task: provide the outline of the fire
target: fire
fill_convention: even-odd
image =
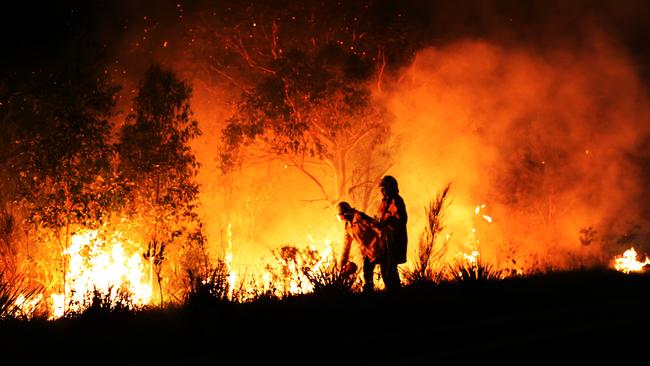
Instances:
[[[72,236],[71,245],[63,254],[68,257],[68,266],[65,277],[64,293],[50,295],[53,303],[52,312],[52,318],[57,318],[63,316],[66,310],[79,311],[88,305],[87,295],[97,291],[115,301],[119,301],[117,295],[120,289],[127,289],[133,305],[144,305],[150,302],[152,295],[152,288],[144,274],[144,264],[139,253],[127,254],[122,243],[121,233],[117,232],[113,234],[110,242],[106,242],[99,237],[97,230],[87,230]]]
[[[475,250],[468,254],[466,253],[460,253],[457,255],[467,262],[470,266],[474,266],[478,263],[478,259],[481,253],[477,250]]]
[[[19,309],[20,313],[25,316],[30,317],[35,313],[36,309],[42,300],[44,295],[40,294],[33,297],[27,297],[23,294],[20,294],[14,302],[14,306]]]
[[[228,280],[229,287],[228,294],[229,298],[232,298],[233,291],[237,280],[237,275],[236,271],[232,270],[233,257],[232,246],[232,226],[229,221],[227,229],[227,247],[225,255],[225,261],[226,267],[229,271]]]
[[[637,261],[637,253],[634,248],[630,248],[624,252],[622,256],[616,257],[614,259],[614,266],[616,270],[626,273],[635,272],[641,272],[644,270],[645,266],[650,264],[650,258],[646,257],[643,262]]]
[[[486,206],[487,205],[483,204],[479,206],[476,206],[475,210],[475,214],[478,215],[480,215],[483,219],[489,223],[491,223],[493,222],[493,218],[490,216],[486,214],[481,214],[480,212],[486,208]]]
[[[310,233],[307,238],[309,242],[306,246],[301,249],[297,248],[295,252],[291,250],[284,252],[271,263],[260,276],[265,290],[274,289],[277,296],[282,296],[286,294],[303,294],[313,292],[314,288],[306,273],[314,273],[327,268],[335,263],[334,251],[332,246],[333,240],[328,238],[316,240]]]

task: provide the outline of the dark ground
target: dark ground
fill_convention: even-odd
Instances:
[[[373,364],[418,365],[481,362],[519,364],[589,362],[616,359],[614,365],[636,360],[648,365],[650,310],[650,275],[626,275],[617,272],[597,270],[555,273],[472,285],[453,285],[418,288],[409,287],[396,295],[385,294],[334,296],[308,296],[271,303],[221,305],[207,309],[201,309],[93,316],[49,322],[7,323],[0,325],[0,352],[8,359],[21,360],[28,364],[44,361],[59,361],[69,364],[107,363],[170,364],[322,364],[345,365]]]

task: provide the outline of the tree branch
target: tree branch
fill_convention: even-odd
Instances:
[[[291,157],[290,159],[296,168],[300,170],[302,172],[311,180],[317,185],[323,195],[324,199],[325,200],[329,202],[330,202],[329,197],[324,187],[320,181],[304,167],[304,165],[298,163],[295,159]]]

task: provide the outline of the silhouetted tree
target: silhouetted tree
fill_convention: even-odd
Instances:
[[[312,53],[327,45],[336,44],[372,65],[372,74],[376,78],[374,84],[381,90],[382,80],[391,68],[402,65],[413,57],[415,49],[422,43],[424,14],[429,13],[430,6],[421,2],[388,2],[379,0],[351,1],[304,1],[298,2],[287,0],[268,2],[246,2],[226,0],[199,7],[195,14],[187,14],[194,25],[186,35],[188,63],[193,66],[185,68],[199,82],[207,84],[208,90],[225,83],[235,87],[240,91],[251,91],[260,79],[278,73],[272,65],[294,49],[307,53]]]
[[[389,141],[391,116],[381,105],[373,100],[365,82],[368,75],[368,66],[353,54],[346,53],[336,46],[327,46],[312,54],[295,51],[289,52],[274,64],[276,73],[264,79],[250,92],[244,92],[234,114],[223,131],[223,145],[220,154],[221,167],[226,173],[243,162],[258,160],[279,159],[289,166],[296,168],[318,187],[321,193],[320,200],[324,200],[331,204],[352,195],[355,190],[371,191],[392,162],[383,147]],[[368,193],[360,204],[364,208],[370,203]]]
[[[9,106],[2,115],[8,134],[1,148],[9,154],[2,158],[3,167],[7,169],[3,176],[3,187],[8,195],[3,197],[3,203],[11,202],[12,209],[22,208],[27,223],[33,224],[36,229],[38,244],[48,244],[53,238],[59,245],[60,253],[65,253],[69,246],[72,235],[77,229],[97,227],[103,222],[114,205],[120,202],[120,184],[114,180],[111,167],[114,151],[111,145],[111,118],[115,113],[115,96],[120,87],[110,82],[104,72],[102,57],[93,52],[97,49],[91,47],[68,55],[59,63],[54,62],[46,68],[25,74],[15,80],[17,86],[5,101]],[[63,283],[67,270],[67,255],[63,254]]]
[[[195,212],[197,202],[198,186],[195,180],[199,165],[189,145],[190,141],[201,133],[190,106],[191,88],[184,82],[178,79],[172,71],[163,70],[159,65],[152,65],[148,70],[134,100],[132,112],[127,116],[127,123],[121,130],[120,141],[117,146],[120,158],[119,170],[122,177],[130,187],[129,202],[130,214],[139,216],[145,226],[149,248],[144,256],[150,261],[160,285],[160,267],[164,258],[165,248],[191,232],[190,227],[198,223],[198,218]]]

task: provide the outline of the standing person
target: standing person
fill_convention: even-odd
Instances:
[[[386,246],[378,226],[379,223],[373,218],[366,214],[351,207],[349,203],[345,202],[340,202],[337,206],[339,219],[345,223],[345,230],[344,245],[341,260],[341,267],[344,272],[354,272],[356,265],[349,261],[349,256],[352,242],[355,241],[359,244],[363,258],[363,277],[364,281],[363,288],[363,292],[370,292],[374,290],[374,282],[373,277],[375,266],[379,263],[384,284],[387,285],[386,279],[388,274],[387,268]]]
[[[406,262],[407,248],[407,216],[406,207],[403,198],[399,195],[398,182],[393,176],[387,175],[381,179],[379,186],[383,197],[379,207],[376,218],[382,231],[386,243],[387,265],[387,277],[384,282],[388,291],[398,290],[401,286],[401,283],[398,270],[398,265]]]

